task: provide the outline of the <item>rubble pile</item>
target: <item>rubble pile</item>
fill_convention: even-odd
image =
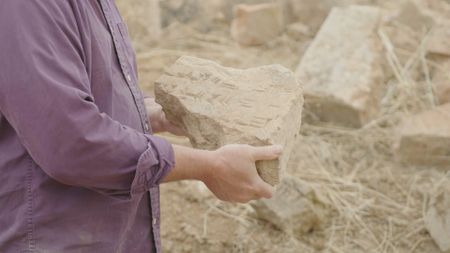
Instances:
[[[184,233],[179,235],[166,234],[168,248],[176,252],[285,252],[450,252],[450,225],[448,175],[450,164],[450,31],[450,2],[442,0],[383,1],[379,0],[210,0],[148,0],[145,5],[135,5],[136,10],[127,9],[121,0],[118,5],[128,11],[123,12],[136,45],[147,45],[149,41],[161,41],[145,54],[150,70],[159,74],[154,91],[158,102],[162,104],[169,120],[185,128],[192,146],[204,149],[215,149],[230,142],[257,145],[281,144],[286,148],[280,160],[256,163],[262,179],[278,187],[274,198],[236,207],[214,202],[205,189],[188,188],[193,197],[184,193],[183,183],[168,187],[162,198],[174,195],[186,205],[178,210],[169,200],[162,208],[178,214],[176,225],[167,218],[163,222]],[[207,238],[221,236],[213,233],[208,224],[214,224],[222,231],[229,231],[226,241],[212,242]],[[203,220],[190,221],[189,205],[205,212]],[[145,12],[145,25],[137,24],[132,13]],[[196,247],[186,244],[185,234],[190,235]],[[159,59],[165,68],[151,65]],[[227,223],[233,223],[232,230],[227,230]],[[177,242],[185,248],[180,251]]]

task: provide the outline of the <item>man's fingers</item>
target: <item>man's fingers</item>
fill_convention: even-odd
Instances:
[[[274,187],[267,183],[261,180],[259,192],[259,196],[263,198],[272,198],[275,190]]]
[[[187,136],[187,132],[184,129],[173,124],[169,124],[168,126],[167,124],[167,130],[168,132],[177,136]]]
[[[264,160],[272,160],[277,158],[282,154],[283,148],[281,145],[272,145],[272,146],[252,147],[252,154],[255,161]]]

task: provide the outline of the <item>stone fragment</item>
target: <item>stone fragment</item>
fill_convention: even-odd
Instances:
[[[412,80],[418,80],[422,78],[423,74],[423,66],[421,65],[419,60],[415,61],[411,61],[411,55],[417,52],[417,51],[422,45],[425,35],[434,24],[434,20],[430,16],[425,10],[424,6],[418,6],[416,2],[412,1],[404,1],[406,2],[396,7],[397,11],[388,12],[383,15],[383,23],[380,31],[384,33],[388,40],[387,44],[392,44],[391,48],[397,59],[399,65],[407,67],[408,68],[403,69],[400,75],[405,76]],[[388,60],[385,65],[384,76],[393,76],[397,75]]]
[[[286,232],[297,237],[301,237],[303,235],[320,229],[322,224],[324,223],[325,205],[318,200],[314,190],[301,181],[294,178],[283,178],[274,195],[271,199],[265,199],[252,202],[251,204],[255,210],[258,217],[271,223]]]
[[[226,23],[230,23],[233,21],[234,15],[234,10],[236,5],[243,4],[249,4],[247,5],[254,4],[259,4],[264,3],[271,2],[271,0],[219,0],[219,4],[220,10]]]
[[[301,22],[308,25],[313,32],[316,32],[320,27],[330,12],[332,7],[336,5],[337,1],[329,0],[278,0],[283,4],[284,20],[286,24],[288,24],[297,22]]]
[[[450,103],[450,60],[446,60],[438,63],[433,72],[432,77],[432,81],[434,85],[434,90],[435,96],[437,99],[438,104],[443,105],[441,104]]]
[[[161,5],[162,19],[162,26],[165,27],[169,25],[175,21],[182,23],[186,23],[190,22],[196,18],[200,16],[199,10],[200,8],[200,4],[198,0],[164,0],[159,4]]]
[[[423,11],[423,8],[421,8],[413,1],[407,0],[403,5],[396,19],[400,23],[404,25],[409,27],[415,31],[419,32],[423,32],[431,28],[434,24],[433,18]]]
[[[222,0],[210,0],[206,1],[202,0],[164,0],[160,3],[161,7],[162,27],[166,27],[174,25],[178,26],[181,24],[188,24],[189,27],[194,29],[199,32],[207,33],[213,29],[214,29],[216,21],[223,21],[224,18],[221,9]]]
[[[193,146],[199,148],[214,150],[226,144],[238,143],[258,146],[274,144],[279,144],[284,146],[283,154],[278,160],[257,162],[257,169],[262,178],[267,182],[274,185],[278,182],[279,170],[285,167],[290,154],[300,129],[303,100],[302,89],[291,71],[279,65],[273,65],[243,70],[223,67],[212,61],[191,57],[184,56],[179,59],[156,81],[155,88],[156,101],[162,105],[169,120],[185,129]]]
[[[296,23],[294,23],[287,26],[286,30],[286,34],[292,38],[296,40],[304,40],[312,36],[312,33],[310,27],[302,23],[298,22]]]
[[[448,167],[450,164],[450,104],[446,104],[410,117],[403,120],[399,128],[400,137],[399,142],[397,145],[397,152],[401,160],[412,164],[430,166],[439,166]]]
[[[382,68],[382,48],[377,36],[377,30],[380,18],[380,9],[376,7],[360,6],[350,6],[345,8],[335,7],[332,11],[303,57],[297,70],[296,74],[305,89],[305,105],[307,109],[318,117],[321,121],[330,122],[349,127],[360,127],[372,119],[378,112],[380,99],[384,90]]]
[[[234,14],[235,16],[231,26],[231,35],[240,45],[249,46],[261,45],[279,36],[283,29],[282,11],[280,5],[275,3],[266,3],[264,4],[249,5],[243,4],[237,5],[234,10]]]
[[[161,37],[162,33],[159,0],[136,0],[132,3],[128,0],[117,0],[116,3],[125,21],[128,25],[131,37],[137,49],[142,49],[158,41]]]
[[[445,22],[447,23],[442,23],[437,25],[432,28],[429,37],[427,41],[427,49],[428,53],[433,54],[440,55],[448,57],[450,56],[450,22]]]
[[[442,184],[437,190],[431,200],[427,211],[424,218],[425,225],[428,231],[435,242],[439,247],[442,252],[450,252],[450,186],[447,184]]]

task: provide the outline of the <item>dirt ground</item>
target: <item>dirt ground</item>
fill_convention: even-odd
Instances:
[[[163,248],[168,252],[332,252],[340,253],[375,252],[409,253],[413,252],[436,253],[440,252],[425,227],[422,215],[437,185],[450,183],[449,170],[407,165],[396,158],[394,150],[398,134],[396,126],[402,117],[433,107],[425,92],[427,76],[425,67],[440,63],[420,56],[420,46],[425,34],[389,22],[389,17],[398,12],[405,1],[364,1],[350,0],[345,1],[334,1],[338,6],[352,3],[378,5],[385,10],[386,24],[382,29],[394,46],[394,50],[385,54],[387,76],[385,80],[388,90],[382,102],[382,113],[377,119],[360,129],[347,129],[317,122],[312,118],[305,118],[302,128],[302,136],[290,161],[289,174],[299,179],[315,191],[328,210],[321,228],[299,236],[283,232],[267,222],[257,219],[253,207],[248,204],[231,204],[218,201],[201,182],[179,182],[161,186]],[[184,54],[210,59],[229,67],[242,68],[278,63],[294,71],[316,32],[311,26],[302,34],[290,35],[286,33],[262,46],[254,47],[240,47],[230,36],[229,12],[218,13],[210,6],[203,1],[184,1],[183,7],[175,12],[171,9],[170,0],[163,0],[161,13],[163,29],[160,40],[150,46],[138,45],[138,62],[141,87],[148,93],[153,93],[153,83],[167,66]],[[450,6],[446,0],[423,1],[418,4],[436,15],[450,18]],[[163,135],[176,144],[190,145],[187,139]],[[394,58],[400,63],[395,67],[388,62]],[[410,91],[405,94],[404,87],[406,81]]]

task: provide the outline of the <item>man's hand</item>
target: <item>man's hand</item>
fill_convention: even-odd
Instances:
[[[154,98],[146,98],[144,101],[148,114],[150,123],[154,133],[163,132],[167,132],[180,136],[186,136],[186,134],[184,130],[180,127],[173,124],[169,121],[166,118],[166,116],[161,106],[157,103],[156,103]]]
[[[282,146],[272,146],[256,147],[245,145],[234,144],[225,146],[215,151],[210,151],[200,150],[174,145],[176,161],[176,166],[164,180],[166,182],[187,179],[195,179],[203,181],[210,190],[220,199],[225,201],[234,202],[245,203],[251,200],[263,198],[271,198],[274,192],[274,188],[262,180],[258,174],[256,168],[256,161],[263,160],[273,160],[280,156],[282,152]]]
[[[282,146],[275,146],[255,147],[247,145],[239,145],[235,144],[225,146],[215,151],[216,159],[216,164],[213,170],[204,177],[203,181],[214,194],[221,200],[234,202],[245,203],[251,200],[263,198],[271,198],[273,195],[274,187],[263,181],[257,172],[255,162],[261,160],[271,160],[275,159],[281,155],[282,150]]]

